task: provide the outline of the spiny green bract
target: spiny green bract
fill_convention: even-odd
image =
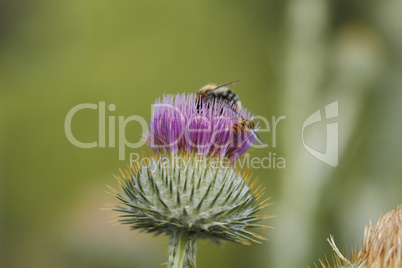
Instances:
[[[232,164],[217,158],[199,157],[193,154],[184,153],[179,155],[169,156],[163,154],[145,158],[142,164],[134,163],[125,172],[121,171],[122,177],[116,177],[125,193],[113,193],[122,203],[114,210],[122,213],[119,220],[123,224],[131,225],[132,229],[140,229],[150,232],[171,234],[177,231],[192,233],[201,238],[208,238],[218,241],[222,239],[240,243],[247,243],[251,241],[258,242],[264,238],[246,229],[265,226],[254,223],[266,217],[261,215],[255,215],[262,209],[270,204],[264,204],[268,199],[258,204],[257,202],[264,190],[259,187],[253,191],[257,181],[253,181],[250,187],[246,184],[250,179],[250,172],[243,172]]]

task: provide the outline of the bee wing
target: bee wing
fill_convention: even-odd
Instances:
[[[251,132],[254,137],[263,147],[267,147],[267,146],[258,135],[254,130],[251,130]]]
[[[234,81],[220,85],[216,86],[213,90],[219,89],[219,88],[234,84],[241,82],[238,80],[236,81]]]

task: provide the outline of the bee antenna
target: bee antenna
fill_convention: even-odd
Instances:
[[[215,90],[222,87],[238,83],[241,81],[239,80],[235,81],[234,81],[220,85],[216,86],[213,90]]]

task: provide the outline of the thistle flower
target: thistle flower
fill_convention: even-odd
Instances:
[[[336,254],[334,257],[334,267],[345,267],[368,268],[398,268],[402,267],[402,203],[397,208],[387,213],[379,219],[376,225],[370,224],[365,227],[364,236],[361,250],[352,250],[350,255],[351,259],[349,260],[348,256],[344,257],[337,248],[332,237],[328,240]],[[331,267],[327,260],[327,264],[321,263],[324,268]]]
[[[233,126],[239,119],[239,115],[244,118],[252,119],[251,114],[245,109],[240,110],[237,115],[234,111],[237,109],[237,105],[230,108],[226,105],[218,100],[210,101],[203,101],[192,94],[177,94],[176,96],[170,95],[164,96],[162,100],[158,99],[154,105],[153,116],[149,123],[149,131],[146,135],[148,144],[155,152],[159,152],[163,151],[173,153],[184,151],[189,153],[195,152],[204,156],[216,156],[229,158],[234,161],[250,148],[254,141],[254,137],[248,132],[235,133],[231,131]]]
[[[265,226],[255,223],[268,217],[256,214],[267,205],[269,199],[259,202],[264,190],[255,181],[248,185],[251,178],[250,171],[240,169],[233,161],[249,148],[253,139],[245,133],[235,139],[230,132],[231,125],[229,117],[233,115],[233,111],[224,105],[215,102],[200,106],[193,94],[175,96],[168,95],[154,105],[154,114],[149,124],[148,143],[155,152],[150,155],[144,155],[141,163],[135,162],[125,171],[121,171],[121,175],[116,177],[124,193],[113,192],[121,204],[112,210],[120,212],[120,223],[130,225],[132,229],[137,229],[158,234],[167,234],[170,238],[168,268],[196,267],[197,242],[199,238],[206,238],[216,242],[223,240],[246,244],[261,241],[265,239],[247,229]],[[242,115],[247,116],[246,112],[242,110]]]

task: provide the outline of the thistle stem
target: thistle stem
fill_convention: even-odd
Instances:
[[[186,232],[179,231],[175,231],[171,236],[169,246],[169,255],[168,268],[196,268],[197,239],[198,241],[197,235]]]

